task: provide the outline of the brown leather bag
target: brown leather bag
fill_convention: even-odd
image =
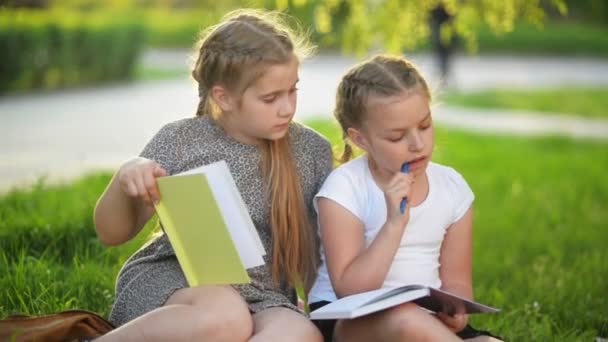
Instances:
[[[44,316],[29,316],[19,315],[11,316],[0,321],[0,341],[43,341],[47,342],[62,341],[81,341],[99,337],[115,328],[112,324],[97,314],[86,310],[69,310],[58,313]]]

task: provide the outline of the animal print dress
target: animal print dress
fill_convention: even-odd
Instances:
[[[179,120],[165,125],[144,148],[140,156],[157,161],[170,175],[225,159],[229,167],[266,250],[265,265],[248,270],[252,283],[232,286],[245,298],[251,312],[255,313],[271,307],[281,306],[297,310],[295,290],[285,285],[275,290],[272,282],[270,268],[271,242],[270,207],[264,191],[266,184],[262,176],[260,161],[261,155],[256,146],[244,144],[228,136],[220,125],[207,116]],[[177,290],[188,286],[185,278],[166,235],[162,234],[137,252],[126,262],[119,274],[116,286],[116,298],[110,316],[110,321],[118,326],[161,306]],[[332,155],[330,145],[326,139],[311,129],[295,122],[290,125],[288,132],[296,165],[312,230],[316,232],[316,216],[312,203],[313,198],[332,168]]]

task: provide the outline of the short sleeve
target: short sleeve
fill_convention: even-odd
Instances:
[[[453,203],[453,208],[452,223],[456,222],[462,218],[471,206],[474,200],[474,193],[460,173],[449,167],[447,175],[448,187],[449,187]]]
[[[153,160],[157,162],[170,174],[174,174],[177,169],[177,163],[180,159],[179,142],[179,135],[177,132],[177,123],[174,122],[164,125],[145,146],[140,155],[141,157]]]
[[[363,187],[356,178],[344,168],[339,168],[330,173],[320,190],[314,198],[314,207],[318,214],[318,207],[317,202],[320,197],[327,198],[337,203],[349,211],[363,222],[364,220],[364,207],[362,199],[357,195],[361,193],[355,190]]]

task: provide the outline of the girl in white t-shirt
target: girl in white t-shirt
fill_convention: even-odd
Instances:
[[[431,97],[428,85],[414,65],[403,58],[380,55],[351,68],[343,78],[338,88],[336,108],[334,114],[342,128],[345,140],[345,149],[341,159],[345,163],[329,175],[314,201],[318,216],[322,246],[322,263],[318,277],[309,295],[309,301],[313,310],[344,296],[389,286],[420,284],[443,289],[467,298],[473,298],[471,264],[473,204],[474,195],[464,179],[454,169],[431,162],[434,143],[434,132],[430,107]],[[469,329],[467,315],[432,315],[410,302],[399,306],[357,319],[338,321],[333,332],[335,321],[315,321],[328,341],[332,335],[338,341],[405,341],[416,340],[451,341],[460,339],[458,333]],[[352,149],[347,140],[367,153],[351,161]],[[404,162],[409,165],[409,173],[400,172]],[[400,204],[405,197],[407,204],[402,214]]]

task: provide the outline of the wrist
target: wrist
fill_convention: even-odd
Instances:
[[[402,221],[387,220],[383,226],[383,229],[389,232],[393,232],[395,233],[402,234],[406,225],[407,224]]]

